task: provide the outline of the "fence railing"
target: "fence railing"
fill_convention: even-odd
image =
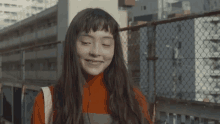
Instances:
[[[125,28],[121,29],[122,39],[127,39],[128,53],[127,59],[130,70],[140,74],[136,77],[140,77],[140,82],[139,82],[143,92],[148,95],[148,101],[151,103],[156,104],[157,100],[156,99],[160,97],[166,99],[184,101],[189,104],[187,107],[178,103],[168,104],[164,105],[159,101],[157,105],[157,112],[165,112],[169,115],[171,113],[183,116],[192,116],[196,119],[195,123],[197,123],[198,118],[205,118],[204,124],[209,119],[213,119],[216,124],[220,119],[220,115],[218,106],[220,106],[220,54],[215,53],[220,49],[220,34],[218,33],[220,30],[220,10],[207,13],[199,14],[193,14],[181,17],[168,19],[159,21],[146,22],[145,24]],[[197,107],[200,105],[190,105],[196,103],[202,104],[202,107]],[[165,118],[175,117],[174,115]],[[171,121],[166,121],[166,123],[171,123]],[[206,47],[211,45],[215,47]],[[208,107],[204,108],[204,106],[210,106]],[[216,109],[213,108],[214,105]]]

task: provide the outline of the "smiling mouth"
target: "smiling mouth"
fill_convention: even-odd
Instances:
[[[96,63],[100,62],[101,63],[104,61],[99,61],[86,59],[86,61]]]
[[[99,64],[103,63],[103,61],[100,61],[90,60],[87,59],[85,60],[91,64],[96,64],[94,65]]]

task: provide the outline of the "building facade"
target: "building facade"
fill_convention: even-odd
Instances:
[[[130,9],[129,10],[131,14],[132,21],[151,21],[155,20],[166,19],[168,15],[176,13],[182,14],[186,11],[190,11],[191,10],[190,3],[189,1],[179,1],[179,2],[175,0],[147,0],[145,1],[136,1],[136,5]]]
[[[0,30],[10,25],[20,21],[31,16],[35,15],[35,14],[40,12],[57,4],[58,0],[1,0],[0,3]]]

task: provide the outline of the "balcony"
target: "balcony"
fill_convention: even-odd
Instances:
[[[37,51],[36,57],[39,58],[49,58],[56,57],[57,56],[57,52],[55,47],[54,49],[43,50],[41,51]]]
[[[3,41],[1,42],[0,43],[0,49],[1,49],[7,46],[7,43],[10,41]]]
[[[57,76],[57,72],[55,71],[25,71],[25,79],[30,80],[28,79],[33,80],[55,80],[57,79],[56,74]],[[2,77],[7,78],[14,79],[16,80],[20,78],[21,76],[21,72],[19,71],[3,71],[2,76]]]
[[[31,80],[36,79],[37,79],[36,76],[37,78],[36,71],[25,71],[25,79],[33,79]]]
[[[25,54],[25,59],[28,60],[35,59],[36,57],[36,52],[28,52],[26,53]]]
[[[34,32],[35,33],[30,33],[26,34],[22,37],[22,41],[20,42],[26,43],[31,41],[35,39],[36,39],[36,33]]]
[[[16,80],[20,78],[21,76],[21,75],[20,71],[3,71],[2,73],[2,77],[6,78],[15,79]]]
[[[56,71],[26,71],[25,74],[25,78],[28,79],[35,80],[33,79],[44,80],[56,80],[57,79],[56,76]]]
[[[2,58],[2,62],[16,61],[20,61],[20,56],[21,58],[20,54],[12,54],[14,55],[7,56],[3,56]]]
[[[36,39],[37,37],[35,36],[38,36],[38,39],[52,36],[56,36],[57,34],[57,26],[52,26],[52,27],[45,29],[43,29],[39,31],[31,33],[24,34],[23,36],[10,39],[9,40],[0,42],[0,49],[7,47],[9,47],[19,45],[20,41],[21,38],[21,43],[27,43],[32,41]]]
[[[57,79],[56,75],[56,71],[36,71],[37,75],[37,79],[46,80],[56,80]]]
[[[55,35],[57,34],[57,26],[55,26],[45,29],[43,29],[37,32],[38,39],[39,38],[43,38]]]

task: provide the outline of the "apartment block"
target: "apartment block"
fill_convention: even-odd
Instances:
[[[1,0],[0,3],[0,30],[19,21],[34,15],[48,8],[57,4],[58,0]]]

